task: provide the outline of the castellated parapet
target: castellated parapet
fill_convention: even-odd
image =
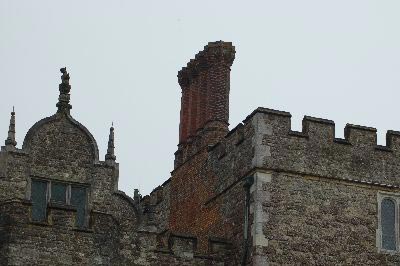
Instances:
[[[178,149],[175,155],[175,163],[170,178],[143,198],[136,189],[133,199],[118,189],[119,166],[114,148],[115,143],[114,126],[111,127],[104,161],[100,160],[96,141],[87,129],[70,115],[70,77],[65,68],[61,69],[62,79],[56,114],[41,120],[28,131],[21,149],[16,146],[16,113],[12,111],[8,134],[0,153],[0,265],[72,265],[293,265],[400,265],[400,132],[388,130],[386,146],[377,145],[376,128],[346,124],[344,138],[335,138],[335,123],[330,120],[304,116],[302,132],[291,130],[291,113],[258,107],[241,123],[229,131],[229,75],[236,51],[232,44],[219,41],[207,44],[177,75],[182,92]]]
[[[381,192],[396,196],[400,191],[400,174],[399,133],[390,129],[387,133],[387,142],[385,146],[377,145],[376,128],[347,124],[344,130],[344,139],[335,138],[335,123],[330,120],[305,116],[302,122],[303,127],[301,132],[291,130],[291,113],[264,108],[257,108],[241,123],[234,128],[219,142],[209,147],[206,161],[208,169],[213,173],[214,195],[204,202],[205,207],[221,204],[221,208],[227,211],[220,222],[230,229],[225,232],[229,239],[236,238],[235,243],[248,243],[248,254],[242,251],[240,258],[247,257],[247,261],[261,265],[271,262],[281,264],[297,259],[302,263],[319,263],[324,265],[341,264],[348,260],[354,263],[395,265],[399,260],[397,253],[390,257],[382,256],[379,251],[380,234],[378,196]],[[236,231],[231,226],[227,217],[233,217],[236,206],[229,203],[235,199],[240,188],[244,190],[250,176],[252,181],[249,189],[248,242],[241,236],[233,235],[227,231]],[[362,251],[358,254],[354,252],[340,255],[342,246],[335,245],[336,239],[343,242],[351,241],[354,249]],[[278,257],[275,251],[282,247],[286,248]],[[245,195],[239,205],[246,206]],[[331,258],[323,256],[327,252],[333,254]],[[240,223],[245,224],[245,218]]]
[[[245,123],[253,123],[257,130],[254,137],[258,148],[254,157],[253,166],[283,171],[317,175],[323,177],[339,178],[388,186],[400,186],[399,177],[400,173],[399,150],[400,137],[399,132],[389,130],[386,135],[387,142],[386,146],[377,145],[376,128],[347,124],[344,130],[345,139],[335,138],[335,126],[334,121],[306,116],[302,120],[303,129],[301,132],[291,131],[290,113],[259,108],[246,118]]]
[[[225,176],[232,176],[236,173],[248,174],[252,169],[265,169],[301,173],[305,175],[311,175],[387,187],[399,187],[400,163],[398,159],[400,150],[400,132],[391,130],[387,131],[386,138],[386,146],[377,145],[376,128],[347,124],[344,130],[345,139],[335,138],[335,123],[331,120],[319,118],[304,116],[302,123],[302,131],[292,131],[291,126],[291,114],[287,112],[274,110],[260,107],[253,111],[245,120],[234,128],[219,142],[208,148],[210,161],[214,163],[213,168],[225,168],[224,161],[243,160],[245,162],[232,164],[238,167],[231,167],[231,172]],[[244,147],[253,146],[252,151]],[[231,156],[241,155],[234,160]],[[243,150],[247,150],[244,157]],[[216,190],[222,191],[224,187]],[[387,170],[387,165],[392,166]],[[248,166],[243,168],[243,164]]]
[[[210,251],[210,240],[215,237],[228,240],[232,243],[232,256],[225,260],[236,265],[280,265],[291,264],[295,261],[305,265],[336,265],[349,264],[376,265],[395,265],[400,263],[400,239],[395,240],[397,247],[396,252],[388,252],[393,256],[386,256],[382,250],[384,232],[379,201],[388,196],[391,201],[400,202],[396,195],[400,195],[400,179],[399,132],[388,130],[386,146],[377,145],[375,128],[346,124],[344,138],[335,138],[335,123],[330,120],[304,116],[302,132],[291,130],[291,113],[259,107],[231,131],[222,130],[213,138],[202,138],[204,127],[199,129],[194,121],[201,121],[201,112],[187,106],[190,99],[198,99],[196,94],[189,96],[186,91],[194,92],[198,88],[204,88],[200,73],[206,69],[201,63],[205,47],[178,75],[182,91],[182,101],[180,131],[180,142],[175,156],[175,166],[169,183],[170,205],[168,230],[172,233],[197,236],[197,249]],[[226,60],[225,67],[231,66],[232,60]],[[227,84],[230,79],[220,79]],[[397,233],[393,231],[390,237],[395,237]]]

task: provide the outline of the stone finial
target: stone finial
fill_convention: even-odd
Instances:
[[[105,160],[108,161],[114,162],[116,159],[116,157],[114,151],[115,146],[114,145],[114,131],[113,122],[112,125],[110,129],[108,144],[107,152],[105,156]]]
[[[11,112],[11,116],[10,121],[8,135],[7,139],[5,141],[6,148],[9,150],[14,150],[16,146],[17,143],[15,139],[15,132],[16,134],[15,127],[15,111],[13,106],[13,111]]]
[[[59,69],[62,74],[61,78],[62,82],[59,85],[59,91],[60,93],[57,105],[58,109],[57,113],[67,113],[69,114],[72,107],[69,103],[70,101],[70,94],[71,86],[69,83],[70,78],[69,74],[66,69],[66,67]]]
[[[134,189],[134,201],[137,203],[139,203],[141,198],[141,194],[139,193],[139,189]]]

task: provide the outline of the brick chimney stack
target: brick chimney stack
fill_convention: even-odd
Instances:
[[[231,42],[226,42],[219,41],[209,43],[205,46],[203,51],[199,52],[178,74],[178,78],[182,91],[180,120],[179,143],[184,144],[201,134],[201,132],[217,131],[215,138],[222,137],[228,132],[229,110],[230,72],[231,66],[235,57],[235,49]]]
[[[199,52],[178,74],[178,80],[182,90],[180,118],[179,133],[179,142],[175,165],[176,166],[183,162],[189,155],[195,153],[197,149],[215,143],[228,132],[229,120],[229,101],[230,79],[230,69],[235,57],[235,47],[229,42],[218,41],[209,43],[205,46],[203,51]]]

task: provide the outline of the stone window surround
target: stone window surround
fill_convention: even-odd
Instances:
[[[86,214],[85,221],[85,227],[87,227],[88,219],[88,215],[90,208],[89,204],[90,190],[90,184],[72,182],[68,182],[64,180],[52,179],[47,178],[43,177],[34,176],[30,176],[28,180],[26,194],[26,200],[31,201],[32,180],[42,181],[47,183],[46,193],[46,197],[47,207],[55,206],[67,209],[74,208],[71,204],[71,187],[73,186],[82,187],[86,188],[86,201],[85,210]],[[61,183],[66,185],[66,203],[64,204],[57,202],[53,202],[51,199],[51,188],[52,182],[57,183]],[[41,224],[48,224],[48,220],[41,222],[31,222]]]
[[[376,231],[376,245],[378,249],[378,252],[382,253],[386,253],[393,254],[400,253],[400,197],[400,193],[398,192],[392,192],[380,191],[377,193],[378,215],[378,228]],[[387,250],[382,248],[382,218],[381,207],[382,201],[385,199],[389,199],[395,202],[395,222],[396,246],[396,250]]]

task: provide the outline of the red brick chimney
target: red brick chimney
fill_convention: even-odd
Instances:
[[[197,143],[196,147],[215,143],[228,132],[229,110],[230,70],[232,64],[235,57],[235,49],[230,42],[217,41],[209,43],[205,46],[203,51],[199,52],[178,74],[178,79],[182,90],[179,135],[179,149],[201,138],[201,144]]]

